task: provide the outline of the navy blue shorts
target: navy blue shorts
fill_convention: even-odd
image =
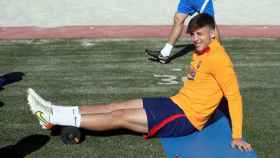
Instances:
[[[155,136],[158,137],[175,137],[184,136],[192,133],[198,130],[190,123],[190,122],[187,118],[184,113],[170,98],[166,97],[161,97],[157,98],[143,98],[143,106],[145,110],[147,115],[148,125],[148,134],[144,137],[146,138]]]

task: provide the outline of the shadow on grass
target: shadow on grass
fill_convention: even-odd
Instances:
[[[144,134],[137,133],[130,130],[124,129],[119,129],[107,131],[100,132],[87,130],[83,129],[83,133],[86,135],[100,137],[114,136],[121,135],[132,135],[141,136]]]
[[[65,135],[65,127],[68,128],[68,132],[72,133],[72,137],[73,135],[77,135],[76,130],[77,128],[79,133],[79,141],[78,145],[79,144],[86,140],[86,136],[104,137],[112,136],[123,135],[132,135],[141,136],[143,135],[129,130],[123,129],[119,129],[107,131],[103,131],[97,132],[99,131],[93,131],[84,129],[80,129],[75,127],[70,127],[74,129],[70,129],[69,127],[70,126],[54,126],[51,131],[51,136],[60,136],[60,138],[64,143],[63,139],[70,139],[62,136],[63,130]],[[76,144],[78,143],[73,143]],[[68,142],[67,144],[69,144]],[[72,144],[71,142],[70,144]]]
[[[1,76],[0,77],[0,91],[4,89],[3,87],[10,84],[21,81],[22,80],[24,75],[26,75],[22,72],[11,72],[6,74],[5,74]]]
[[[190,52],[195,50],[195,48],[193,44],[188,44],[184,45],[176,45],[173,47],[178,48],[183,48],[181,49],[175,53],[170,57],[170,61],[171,61],[177,58],[185,55],[189,53]]]
[[[0,99],[0,107],[3,107],[4,105],[4,101],[3,103]]]
[[[17,82],[21,81],[22,80],[24,75],[26,75],[22,72],[11,72],[6,74],[5,74],[1,76],[0,77],[0,91],[4,90],[4,86]],[[3,107],[5,105],[4,102],[3,103],[0,99],[0,107]]]
[[[14,145],[10,145],[0,148],[0,153],[1,157],[4,156],[8,158],[23,158],[27,155],[39,149],[43,146],[49,141],[50,137],[45,135],[30,135],[32,136],[28,136],[22,139]]]
[[[178,51],[174,52],[172,56],[171,56],[167,62],[168,63],[177,58],[185,55],[189,53],[190,52],[195,50],[195,48],[193,44],[183,44],[181,45],[175,45],[174,48],[182,48]],[[155,62],[159,62],[159,59],[155,57],[156,55],[157,57],[160,52],[160,49],[156,49],[154,50],[150,49],[149,51],[152,53],[154,53],[154,55],[149,55],[151,56],[155,56],[149,58],[149,60]]]

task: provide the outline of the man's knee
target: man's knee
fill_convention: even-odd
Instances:
[[[188,15],[187,14],[177,13],[176,13],[174,17],[174,24],[177,25],[184,25],[184,23]]]

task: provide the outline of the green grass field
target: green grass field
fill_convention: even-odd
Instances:
[[[184,75],[185,66],[191,59],[190,53],[175,59],[168,66],[149,61],[144,52],[144,48],[161,47],[165,41],[161,39],[111,40],[79,39],[67,40],[60,40],[32,40],[0,41],[0,74],[12,72],[23,72],[25,75],[23,80],[6,86],[4,90],[0,91],[0,99],[1,103],[0,110],[0,155],[6,151],[21,152],[23,157],[36,158],[88,157],[101,158],[121,157],[136,158],[154,158],[165,157],[164,153],[158,139],[143,140],[142,136],[126,132],[119,134],[87,136],[85,141],[79,145],[63,145],[58,136],[50,136],[50,132],[40,129],[36,119],[32,116],[27,104],[26,95],[27,88],[31,87],[44,97],[56,104],[67,105],[106,103],[148,96],[170,96],[176,93],[182,84],[181,79]],[[280,39],[225,39],[223,43],[233,59],[238,76],[244,103],[244,136],[253,146],[259,158],[280,158],[279,146],[280,142],[280,110],[279,106],[280,86]],[[179,44],[190,43],[183,39]],[[170,82],[165,79],[172,79]]]

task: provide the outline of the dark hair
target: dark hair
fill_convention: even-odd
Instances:
[[[213,17],[207,14],[201,13],[203,14],[199,14],[193,17],[190,21],[187,28],[187,33],[189,33],[189,34],[194,31],[203,27],[208,26],[209,28],[214,30],[215,28],[215,21]]]

